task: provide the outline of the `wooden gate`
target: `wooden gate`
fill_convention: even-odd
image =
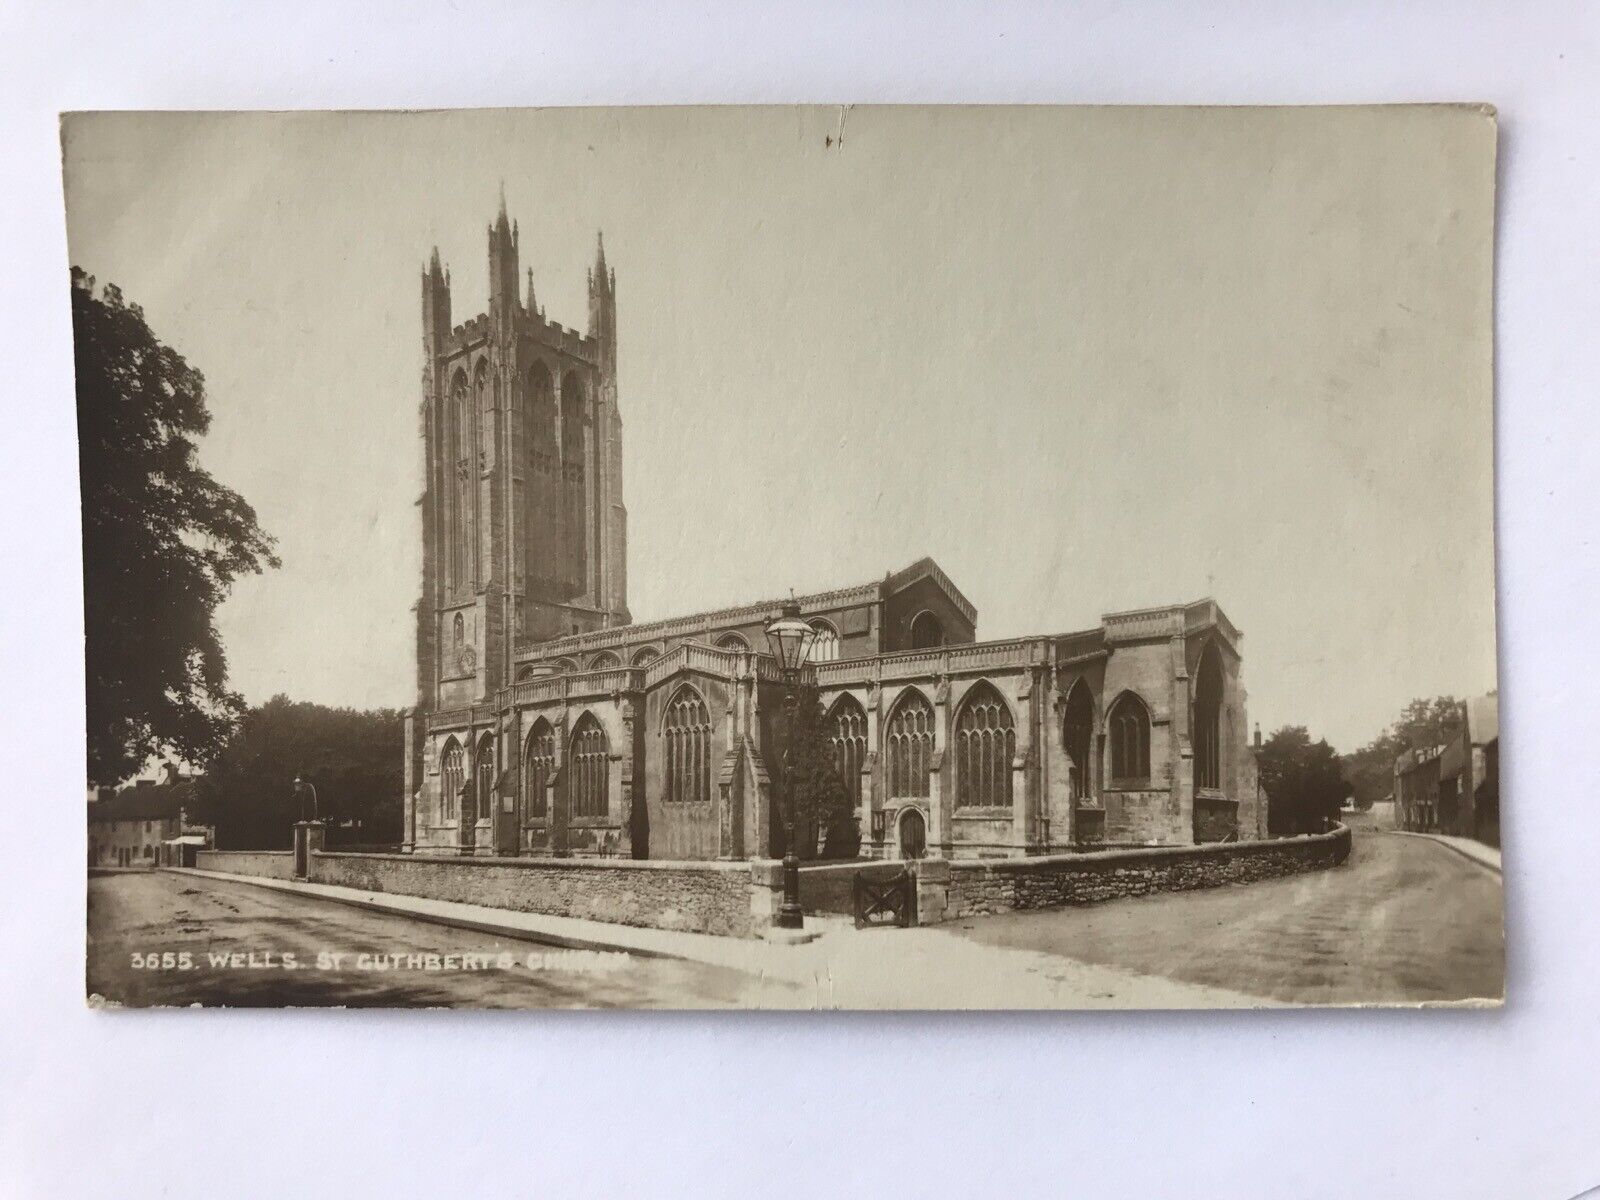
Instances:
[[[913,871],[903,870],[888,878],[875,881],[868,878],[866,872],[856,872],[853,883],[855,924],[857,928],[876,925],[906,927],[916,925],[916,883]]]

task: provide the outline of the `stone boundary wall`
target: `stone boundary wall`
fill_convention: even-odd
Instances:
[[[1351,853],[1351,831],[1342,825],[1330,833],[1302,837],[1192,846],[1094,852],[1002,861],[919,863],[919,917],[924,924],[994,913],[1089,904],[1117,898],[1257,881],[1339,866]]]
[[[747,862],[678,862],[587,859],[452,857],[322,851],[311,854],[310,882],[528,912],[672,930],[750,937],[768,924],[771,886],[761,865]]]
[[[881,882],[901,873],[910,864],[899,860],[858,860],[851,862],[810,866],[802,864],[799,877],[801,906],[806,913],[854,914],[854,878],[863,873],[870,881]]]
[[[196,856],[195,868],[226,873],[284,879],[294,879],[293,851],[223,851],[201,849]]]

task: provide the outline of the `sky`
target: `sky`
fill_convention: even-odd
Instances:
[[[68,117],[63,136],[71,261],[141,305],[155,333],[205,373],[213,421],[200,461],[253,504],[283,567],[240,582],[217,616],[235,686],[252,702],[277,694],[341,706],[409,705],[415,698],[412,613],[420,582],[420,269],[435,244],[451,271],[455,323],[487,308],[487,231],[503,194],[548,317],[581,330],[598,231],[616,276],[630,608],[638,621],[871,579],[932,554],[978,608],[980,639],[1089,628],[1106,612],[1214,596],[1241,630],[1251,719],[1268,731],[1295,723],[1349,751],[1378,735],[1410,698],[1495,687],[1492,396],[1493,117],[1473,108],[1383,109],[848,108],[494,110],[405,114],[93,114]]]

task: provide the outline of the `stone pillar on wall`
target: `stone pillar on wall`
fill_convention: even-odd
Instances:
[[[760,860],[751,863],[750,890],[750,911],[756,928],[763,928],[772,924],[781,906],[783,886],[781,862]]]
[[[309,879],[315,876],[315,866],[312,860],[314,855],[321,852],[324,847],[324,828],[320,820],[297,822],[294,826],[293,874],[299,877]]]
[[[923,859],[914,865],[917,901],[917,925],[931,925],[940,923],[944,920],[949,904],[949,893],[952,877],[951,863],[946,859]]]

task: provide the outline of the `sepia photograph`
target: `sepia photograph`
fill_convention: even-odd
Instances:
[[[1250,1009],[1292,1006],[1498,1007],[1506,997],[1496,619],[1494,292],[1497,112],[1485,103],[1337,107],[765,106],[322,112],[71,112],[61,119],[82,521],[86,746],[86,999],[91,1008]]]

